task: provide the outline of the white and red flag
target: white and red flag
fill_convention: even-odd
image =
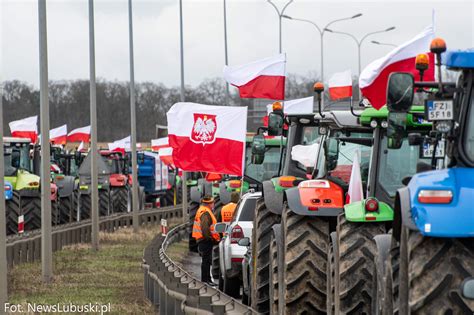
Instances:
[[[65,145],[67,141],[67,126],[66,124],[59,127],[50,130],[49,135],[50,139],[50,143],[58,145]]]
[[[348,98],[352,97],[352,75],[351,70],[347,70],[342,72],[334,73],[329,80],[328,84],[329,88],[329,95],[331,100],[336,100]]]
[[[429,68],[424,73],[424,81],[434,81],[434,57],[432,53],[429,53],[430,42],[434,37],[434,27],[431,25],[426,28],[419,34],[409,41],[397,47],[385,56],[372,62],[362,72],[359,79],[359,85],[363,95],[368,99],[374,108],[379,109],[386,104],[386,94],[388,79],[389,75],[394,72],[409,72],[413,74],[416,81],[420,80],[419,74],[415,67],[415,60],[417,55],[423,53],[428,53],[429,57]]]
[[[346,204],[355,202],[363,200],[363,189],[361,176],[359,156],[360,154],[360,150],[356,149],[354,156],[348,190],[346,197]]]
[[[313,113],[314,101],[314,97],[312,96],[310,97],[309,97],[297,99],[285,101],[283,103],[283,110],[284,114],[288,115],[289,114],[309,114]],[[267,107],[267,114],[271,113],[273,109],[273,104],[268,104]]]
[[[173,148],[171,147],[163,147],[158,150],[158,154],[161,160],[165,165],[173,167],[176,165],[174,165],[173,156]]]
[[[67,136],[67,141],[70,142],[90,142],[90,128],[91,130],[90,124],[89,126],[73,129]]]
[[[32,143],[36,143],[38,138],[37,121],[38,116],[32,116],[19,120],[10,122],[9,125],[12,137],[26,138],[30,139]]]
[[[158,151],[159,149],[169,147],[168,138],[169,137],[161,137],[163,138],[153,139],[151,141],[151,146],[153,151]]]
[[[186,171],[198,171],[218,173],[241,176],[244,169],[245,148],[247,117],[247,107],[215,106],[181,102],[173,105],[167,114],[169,143],[173,150],[173,161],[176,166]]]
[[[109,151],[120,152],[124,154],[125,154],[126,151],[131,151],[131,140],[130,136],[129,136],[122,139],[114,141],[113,143],[108,143],[108,145]]]
[[[227,82],[237,87],[241,98],[262,98],[278,100],[284,100],[285,82],[285,74],[286,54],[280,54],[276,56],[255,61],[248,64],[235,66],[224,66],[224,77]]]

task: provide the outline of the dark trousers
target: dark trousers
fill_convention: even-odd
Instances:
[[[202,257],[201,270],[201,281],[206,282],[210,282],[211,280],[211,274],[210,274],[212,262],[212,256],[213,242],[210,240],[203,240],[198,243],[198,248],[199,252]]]

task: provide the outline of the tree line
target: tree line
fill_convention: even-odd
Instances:
[[[109,81],[100,78],[97,82],[97,98],[98,142],[109,142],[126,137],[130,134],[130,102],[129,83],[125,81]],[[89,125],[90,121],[89,80],[60,80],[49,82],[50,128],[54,128],[64,124],[68,124],[68,130]],[[136,84],[137,132],[138,141],[147,142],[156,137],[156,125],[167,125],[166,113],[173,104],[180,101],[180,87],[168,87],[160,83],[142,82]],[[3,82],[3,103],[4,135],[10,135],[8,122],[34,115],[40,115],[39,90],[30,84],[16,80]],[[240,99],[237,89],[230,87],[230,97],[226,100],[226,85],[222,78],[211,78],[205,80],[195,87],[185,86],[185,101],[213,105],[250,106],[254,100],[248,99]],[[317,80],[317,74],[311,73],[305,76],[289,74],[286,79],[286,98],[290,99],[311,96],[313,83]]]

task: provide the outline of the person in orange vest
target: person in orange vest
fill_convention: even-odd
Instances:
[[[223,207],[222,208],[220,215],[221,217],[221,221],[227,223],[231,221],[233,217],[236,206],[240,198],[240,194],[236,192],[232,192],[231,195],[231,202],[227,204]]]
[[[212,196],[204,196],[201,200],[201,205],[196,213],[192,233],[192,237],[195,238],[198,244],[198,250],[202,258],[201,267],[201,281],[215,287],[216,284],[212,282],[211,276],[212,254],[213,245],[218,243],[220,240],[219,234],[215,232],[214,228],[217,221],[213,213],[214,199]]]

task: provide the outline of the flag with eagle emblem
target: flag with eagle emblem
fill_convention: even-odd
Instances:
[[[215,106],[181,102],[173,105],[167,113],[169,145],[173,148],[173,161],[177,167],[186,171],[199,171],[242,176],[244,168],[245,146],[247,119],[247,107]]]

